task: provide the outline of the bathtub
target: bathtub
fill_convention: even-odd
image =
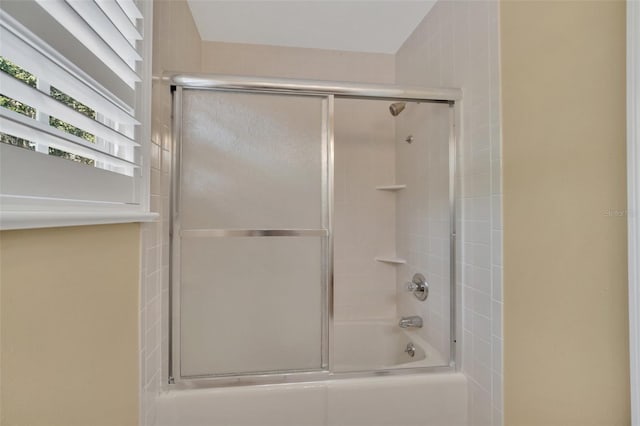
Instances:
[[[467,384],[465,376],[460,373],[426,373],[408,375],[351,379],[329,380],[321,382],[166,391],[158,396],[156,417],[158,426],[463,426],[467,425]]]
[[[463,426],[467,423],[467,380],[463,374],[451,371],[355,378],[343,378],[312,382],[188,389],[169,388],[158,396],[156,417],[158,426]],[[339,378],[341,371],[377,370],[440,366],[448,364],[434,348],[416,334],[416,330],[401,330],[394,321],[350,321],[334,323],[334,370]],[[413,358],[403,351],[410,341],[416,350]]]
[[[333,370],[337,372],[424,367],[446,366],[450,363],[431,345],[419,335],[415,329],[402,329],[397,325],[397,321],[378,320],[376,321],[335,321],[334,326],[334,337]],[[412,344],[415,351],[412,357],[406,350],[408,344]]]

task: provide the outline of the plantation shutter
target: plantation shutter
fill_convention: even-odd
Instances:
[[[0,94],[3,106],[0,110],[0,175],[0,195],[4,213],[41,209],[68,210],[140,211],[146,208],[145,146],[148,136],[150,75],[148,63],[149,41],[144,39],[146,21],[134,0],[22,0],[2,2],[0,8]]]

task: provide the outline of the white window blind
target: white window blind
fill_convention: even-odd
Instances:
[[[144,14],[133,0],[22,0],[18,2],[1,2],[0,9],[0,134],[2,138],[0,145],[0,224],[5,229],[63,224],[101,223],[148,219],[148,173],[147,160],[150,113],[150,23],[144,19]],[[28,224],[33,217],[47,218],[43,223]],[[146,14],[150,12],[151,2],[140,2]]]

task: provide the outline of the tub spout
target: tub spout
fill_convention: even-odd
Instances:
[[[421,317],[419,316],[411,316],[407,317],[402,317],[399,322],[399,327],[404,328],[421,328],[423,325],[423,321]]]

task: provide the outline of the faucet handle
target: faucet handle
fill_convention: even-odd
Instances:
[[[407,282],[406,285],[408,291],[412,292],[419,289],[422,286],[419,284],[417,284],[411,281],[412,282]]]
[[[413,293],[413,294],[418,300],[423,301],[427,299],[429,292],[429,287],[424,276],[420,273],[416,273],[413,277],[411,282],[407,282],[407,290]]]

